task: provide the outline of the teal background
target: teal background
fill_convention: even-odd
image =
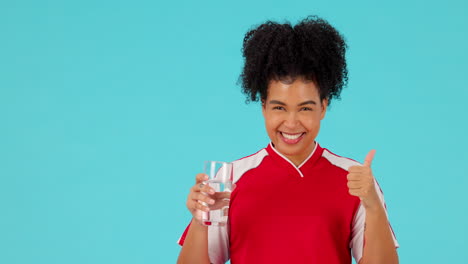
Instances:
[[[12,1],[0,0],[0,263],[175,263],[180,249],[176,242],[191,218],[184,204],[196,173],[201,172],[204,160],[234,160],[252,153],[268,144],[258,103],[246,105],[236,81],[242,66],[241,47],[243,36],[250,27],[269,19],[295,22],[309,14],[316,14],[326,19],[346,37],[348,44],[349,86],[342,92],[342,101],[334,101],[318,138],[320,144],[339,154],[362,161],[371,148],[378,150],[373,165],[375,175],[384,191],[391,222],[401,247],[398,251],[401,263],[466,263],[468,256],[468,210],[466,192],[468,181],[467,131],[468,5],[466,1],[229,1]]]

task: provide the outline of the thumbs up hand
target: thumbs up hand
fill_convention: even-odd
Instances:
[[[372,175],[371,164],[375,154],[375,150],[371,150],[367,155],[364,162],[362,166],[353,166],[349,167],[348,172],[347,178],[348,182],[347,184],[349,191],[350,195],[356,196],[360,198],[363,205],[366,210],[371,209],[376,209],[380,206],[382,206],[375,187],[373,173]]]

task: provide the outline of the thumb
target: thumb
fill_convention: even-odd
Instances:
[[[376,150],[370,150],[365,159],[364,162],[363,166],[368,167],[370,167],[373,159],[376,152]]]

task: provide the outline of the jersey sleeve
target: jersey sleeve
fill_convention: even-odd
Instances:
[[[208,226],[208,252],[210,263],[215,264],[222,264],[227,262],[230,258],[229,253],[229,238],[228,231],[227,226]],[[186,228],[181,237],[179,238],[178,243],[182,247],[190,227],[190,223]]]
[[[352,228],[350,246],[353,257],[357,264],[362,256],[365,242],[364,239],[364,229],[365,223],[366,213],[365,209],[361,203],[354,217],[353,222]],[[374,180],[375,187],[378,195],[383,206],[388,220],[388,215],[384,198],[383,193],[381,189],[376,180]],[[392,228],[389,222],[389,225],[394,243],[396,248],[400,247],[399,246]]]

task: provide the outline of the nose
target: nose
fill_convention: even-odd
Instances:
[[[286,118],[283,123],[285,127],[292,129],[296,128],[298,126],[299,122],[297,115],[295,112],[289,112]]]

